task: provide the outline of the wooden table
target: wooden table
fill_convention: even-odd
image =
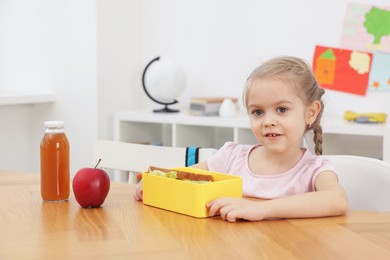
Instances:
[[[350,210],[346,216],[311,219],[275,220],[256,222],[241,221],[236,223],[223,222],[219,217],[203,219],[199,219],[147,206],[133,200],[132,193],[134,186],[124,183],[113,183],[109,195],[101,208],[89,209],[80,208],[72,193],[69,202],[62,203],[43,203],[40,196],[39,175],[0,171],[0,259],[119,259],[337,259],[390,259],[390,213],[380,213]]]

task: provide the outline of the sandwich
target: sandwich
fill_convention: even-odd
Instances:
[[[187,171],[170,169],[156,167],[154,166],[150,166],[148,172],[148,173],[152,175],[165,177],[180,180],[193,182],[198,183],[202,183],[213,182],[214,180],[212,175],[207,174],[203,174],[188,172]]]

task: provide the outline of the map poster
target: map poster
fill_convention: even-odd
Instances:
[[[321,87],[334,90],[360,95],[365,95],[369,84],[369,76],[373,57],[372,53],[359,51],[321,46],[316,46],[313,61],[313,70],[317,79],[317,80]]]
[[[383,7],[354,3],[348,3],[345,14],[341,38],[341,47],[351,49],[365,51],[372,51],[376,50],[390,53],[390,7]]]

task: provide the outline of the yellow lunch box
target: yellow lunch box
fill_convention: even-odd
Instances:
[[[242,177],[191,168],[180,167],[182,168],[172,168],[172,170],[184,171],[201,174],[208,174],[213,176],[214,181],[205,183],[197,183],[180,180],[164,177],[152,175],[147,172],[142,173],[143,191],[143,202],[144,204],[179,213],[195,217],[202,218],[208,217],[208,211],[206,207],[206,203],[220,197],[229,197],[242,198]]]

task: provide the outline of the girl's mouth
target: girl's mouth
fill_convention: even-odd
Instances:
[[[269,137],[275,137],[280,136],[280,134],[272,133],[268,133],[264,136]]]

